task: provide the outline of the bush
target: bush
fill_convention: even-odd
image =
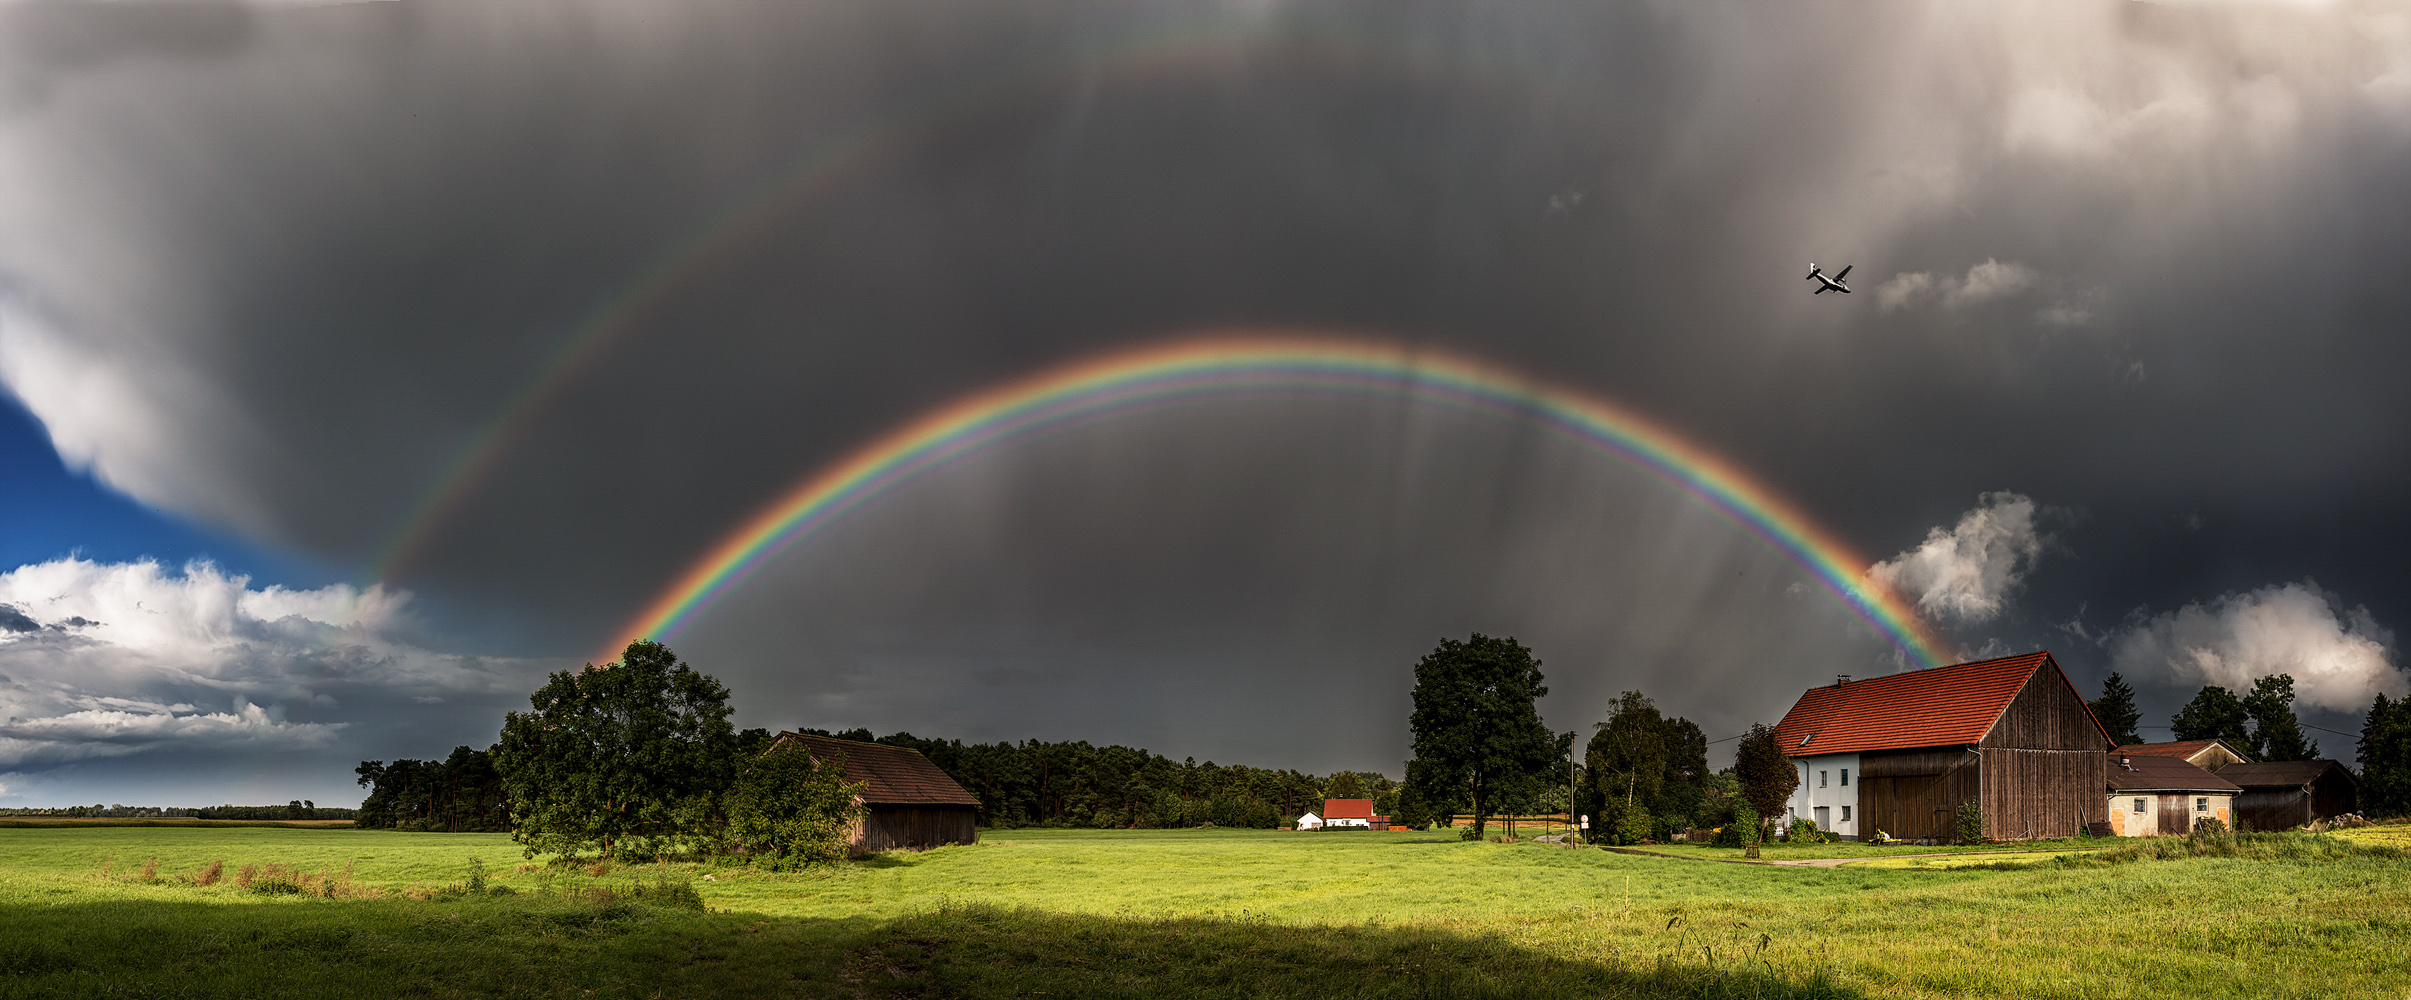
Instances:
[[[1961,803],[1958,809],[1956,819],[1956,827],[1957,839],[1964,844],[1974,844],[1984,841],[1984,819],[1980,805],[1973,801]]]
[[[843,759],[816,760],[799,741],[778,745],[750,763],[727,795],[729,843],[736,850],[777,871],[843,859],[847,850],[846,829],[861,815],[854,798],[865,786],[845,783]]]
[[[2212,816],[2204,816],[2196,819],[2191,834],[2196,837],[2225,835],[2230,832],[2226,823]]]
[[[1711,846],[1718,847],[1739,848],[1747,846],[1747,834],[1742,823],[1734,822],[1715,829],[1710,841]]]
[[[1482,839],[1476,829],[1471,826],[1467,826],[1459,828],[1459,836],[1461,841],[1476,841]]]
[[[1803,817],[1794,819],[1787,832],[1788,841],[1795,844],[1817,844],[1830,842],[1832,838],[1824,831],[1816,826],[1813,820]]]

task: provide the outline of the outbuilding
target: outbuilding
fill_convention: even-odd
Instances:
[[[2218,775],[2241,787],[2235,805],[2239,829],[2263,831],[2286,830],[2355,811],[2357,799],[2357,782],[2349,770],[2336,760],[2318,760],[2235,764],[2221,770]]]
[[[2000,840],[2068,836],[2098,820],[2113,742],[2048,651],[1852,681],[1806,690],[1775,730],[1800,779],[1787,808],[1786,821],[1804,818],[1847,840],[1881,831],[1900,839],[1956,839],[1960,810],[1972,805],[1981,812],[1983,837]]]
[[[2197,822],[2208,818],[2233,827],[2233,799],[2242,789],[2221,777],[2176,756],[2131,755],[2123,752],[2115,755],[2108,773],[2108,804],[2106,833],[2118,836],[2182,835],[2191,832]]]
[[[971,844],[977,842],[977,815],[981,802],[915,749],[786,732],[780,733],[773,746],[799,742],[817,760],[843,759],[846,781],[865,785],[857,800],[863,813],[848,832],[849,852],[859,855],[899,849],[916,851],[949,844]]]
[[[2118,748],[2116,752],[2130,757],[2171,757],[2183,760],[2215,775],[2228,765],[2248,762],[2250,759],[2218,739],[2208,739],[2125,745]]]
[[[1308,812],[1299,817],[1296,826],[1298,830],[1318,830],[1323,828],[1325,824],[1323,819],[1313,812]]]

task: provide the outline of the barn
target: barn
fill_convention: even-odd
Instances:
[[[2317,820],[2354,812],[2357,798],[2357,781],[2341,763],[2331,760],[2235,764],[2222,769],[2218,776],[2236,784],[2242,791],[2236,796],[2237,829],[2264,831],[2293,829]]]
[[[1784,819],[1807,818],[1847,840],[1882,832],[1901,839],[1954,839],[1961,805],[1975,802],[1982,813],[1984,837],[2004,840],[2073,835],[2101,817],[2113,742],[2050,654],[2039,652],[1854,681],[1847,678],[1805,692],[1775,729],[1800,778]]]
[[[2242,790],[2236,785],[2176,755],[2135,755],[2120,750],[2109,769],[2107,823],[2094,825],[2096,834],[2123,836],[2184,835],[2201,819],[2212,819],[2230,827],[2234,826],[2233,799]]]
[[[942,845],[976,843],[979,801],[916,750],[782,731],[773,746],[800,742],[817,761],[843,756],[846,780],[865,785],[859,799],[864,811],[849,837],[849,851],[858,855],[893,850],[921,850]]]

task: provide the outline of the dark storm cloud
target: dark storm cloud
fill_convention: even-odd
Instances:
[[[1204,327],[1331,327],[1455,347],[1626,401],[1751,467],[1878,559],[1913,549],[1996,490],[2076,512],[2008,608],[1959,634],[1966,646],[2046,642],[2085,607],[2105,621],[2311,578],[2382,625],[2411,613],[2392,568],[2403,549],[2406,261],[2411,245],[2411,51],[2394,4],[1784,4],[411,2],[298,10],[7,8],[5,50],[30,52],[40,98],[11,104],[0,140],[0,373],[72,458],[147,502],[335,559],[368,564],[460,451],[553,365],[560,346],[730,212],[769,203],[557,389],[399,579],[489,635],[547,654],[584,649],[752,509],[866,436],[975,387],[1085,352]],[[1578,516],[1558,468],[1587,462],[1514,434],[1452,425],[1410,438],[1312,408],[1266,433],[1238,406],[1188,429],[1098,430],[1091,461],[1056,458],[1050,478],[966,469],[957,505],[864,518],[846,588],[812,591],[813,567],[780,570],[850,616],[791,612],[809,634],[727,619],[691,642],[768,685],[781,662],[903,725],[983,726],[896,692],[970,676],[1062,694],[1070,678],[1196,676],[1244,658],[1267,677],[1339,662],[1312,698],[1356,698],[1392,729],[1405,665],[1439,636],[1479,628],[1559,637],[1570,726],[1619,687],[1646,687],[1684,714],[1768,717],[1804,682],[1881,663],[1881,645],[1783,603],[1796,577],[1702,514],[1646,513],[1649,490],[1588,470],[1575,479],[1603,503]],[[1130,714],[1145,697],[1202,700],[1235,719],[1263,685],[1104,696],[1063,719]],[[1807,296],[1807,262],[1855,264],[1853,296]],[[2068,654],[2084,681],[2113,658],[2087,639]],[[1726,705],[1747,669],[1768,688]],[[1097,499],[1119,481],[1147,502]]]

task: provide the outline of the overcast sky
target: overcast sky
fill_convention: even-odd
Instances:
[[[2199,686],[2294,675],[2306,723],[2354,733],[2371,696],[2411,692],[2395,631],[2411,619],[2411,390],[2411,5],[2403,2],[1132,2],[1128,0],[455,0],[252,6],[197,0],[0,0],[0,632],[0,804],[355,801],[354,764],[484,745],[547,671],[577,665],[750,514],[863,442],[967,393],[1097,353],[1215,331],[1278,329],[1444,348],[1619,403],[1746,469],[1859,551],[1964,657],[2050,648],[2088,696],[2118,669],[2159,725]],[[1804,686],[1906,665],[1798,564],[1662,481],[1529,427],[1398,395],[1224,394],[1071,424],[949,463],[793,545],[675,637],[674,649],[732,686],[740,725],[1116,742],[1231,764],[1401,772],[1412,662],[1444,636],[1515,635],[1544,659],[1551,726],[1585,730],[1628,688],[1724,737],[1780,716]],[[1849,273],[1853,295],[1810,295],[1809,261]]]

